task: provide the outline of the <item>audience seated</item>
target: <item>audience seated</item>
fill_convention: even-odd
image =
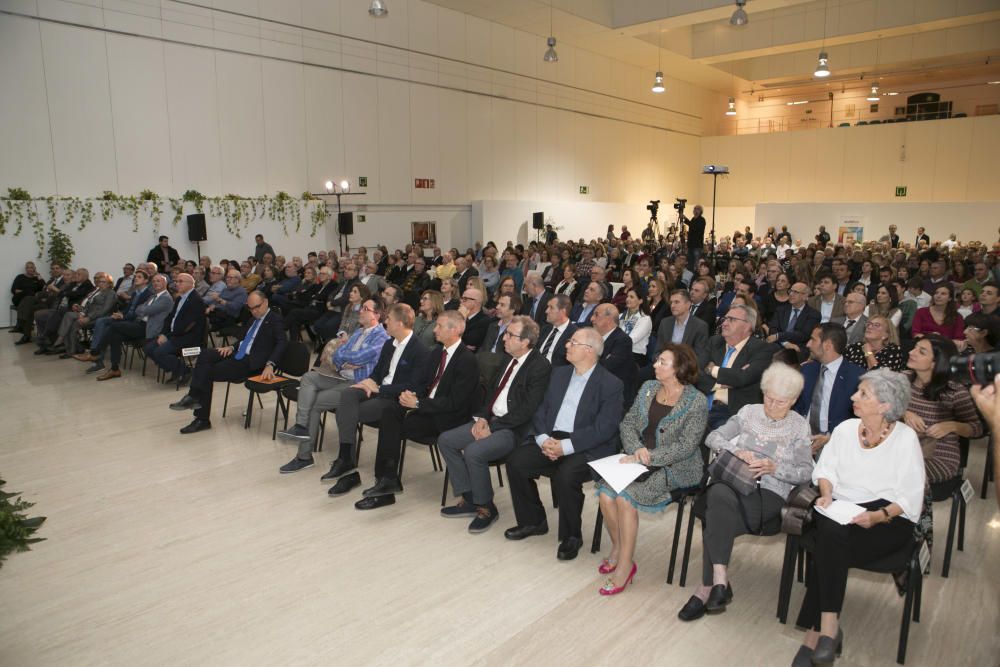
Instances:
[[[95,276],[96,287],[68,312],[64,314],[58,328],[56,338],[51,347],[42,346],[46,354],[59,354],[61,359],[67,359],[78,353],[79,335],[82,329],[92,329],[96,320],[109,315],[116,304],[116,298],[113,288],[113,280],[109,274],[99,271]]]
[[[484,385],[490,381],[500,367],[505,367],[510,360],[505,349],[504,338],[505,332],[516,313],[520,312],[522,305],[520,299],[515,295],[504,294],[497,298],[495,313],[497,318],[490,322],[484,339],[484,343],[475,354],[481,380]]]
[[[630,338],[632,345],[633,359],[640,368],[647,365],[647,352],[652,326],[652,321],[648,314],[648,310],[644,298],[635,287],[627,289],[624,304],[624,309],[619,318],[618,325]]]
[[[768,326],[768,334],[767,341],[788,346],[793,345],[799,351],[800,359],[806,358],[806,343],[809,339],[812,331],[821,320],[821,314],[806,303],[809,292],[808,286],[803,283],[796,283],[790,288],[788,302],[777,308],[774,316]]]
[[[578,327],[585,327],[592,326],[591,319],[595,309],[604,300],[604,292],[600,284],[592,281],[588,283],[582,293],[582,297],[580,302],[573,306],[570,316],[570,320]]]
[[[426,290],[420,296],[414,324],[414,332],[424,345],[429,348],[435,344],[436,340],[434,331],[436,320],[444,311],[444,304],[442,294],[435,290]]]
[[[519,540],[529,536],[545,534],[548,530],[545,509],[539,496],[535,480],[540,474],[550,478],[559,513],[559,545],[556,556],[561,560],[574,560],[582,544],[583,484],[592,478],[588,462],[613,454],[619,449],[619,426],[623,412],[623,386],[620,380],[598,363],[603,347],[603,338],[592,327],[577,329],[567,344],[568,365],[553,369],[544,397],[531,422],[531,436],[509,455],[506,466],[517,525],[504,532],[508,539]]]
[[[248,293],[241,283],[241,274],[239,270],[230,269],[226,275],[226,286],[206,308],[205,313],[208,318],[210,326],[215,329],[231,325],[236,323],[243,308],[247,301]]]
[[[539,336],[537,325],[527,316],[515,316],[504,331],[503,344],[509,361],[497,370],[485,388],[485,404],[475,411],[472,420],[442,433],[438,440],[438,446],[447,467],[455,496],[462,499],[457,505],[441,510],[444,516],[473,517],[468,530],[474,533],[485,532],[498,518],[498,511],[494,503],[489,471],[490,462],[501,459],[511,453],[528,432],[532,419],[549,383],[550,365],[536,349]]]
[[[178,298],[164,322],[163,329],[156,338],[147,342],[144,351],[148,359],[165,372],[170,373],[169,382],[181,383],[190,377],[191,371],[180,356],[182,348],[201,346],[205,335],[206,320],[204,303],[194,290],[194,280],[191,275],[181,273],[177,281],[177,290]]]
[[[863,342],[869,317],[865,314],[866,302],[864,297],[855,293],[849,293],[843,300],[843,316],[842,321],[847,337],[848,346],[858,343]]]
[[[120,366],[124,343],[131,342],[142,343],[143,347],[150,344],[165,328],[167,318],[175,304],[167,288],[166,276],[157,273],[150,282],[150,289],[143,295],[137,295],[137,301],[125,315],[116,314],[108,326],[107,334],[102,338],[97,347],[93,347],[85,361],[92,361],[93,365],[87,369],[88,373],[104,371],[104,356],[110,350],[111,367],[96,378],[99,382],[121,377]]]
[[[894,371],[899,371],[904,368],[905,362],[896,328],[888,318],[876,315],[866,321],[862,339],[848,346],[844,353],[845,359],[867,370],[873,370],[877,368],[887,368]],[[858,295],[849,295],[848,299],[858,298]],[[859,319],[858,327],[862,326]]]
[[[701,367],[707,362],[708,343],[710,332],[704,320],[692,316],[692,306],[689,293],[683,289],[678,289],[671,292],[669,299],[669,306],[670,315],[663,318],[659,325],[656,336],[657,346],[661,348],[665,343],[684,344],[692,348]]]
[[[571,303],[570,298],[564,294],[556,294],[549,301],[546,307],[546,320],[547,324],[540,332],[540,345],[539,350],[553,368],[567,364],[566,355],[567,349],[566,344],[578,327],[569,318]]]
[[[795,625],[809,629],[792,665],[832,664],[844,641],[840,615],[843,606],[849,567],[861,567],[901,550],[913,541],[915,523],[919,521],[923,505],[925,477],[918,436],[910,427],[900,422],[909,401],[910,387],[904,375],[885,369],[866,372],[852,399],[856,417],[842,422],[833,432],[812,473],[812,480],[819,488],[818,507],[828,507],[836,499],[860,505],[866,509],[844,526],[816,511],[813,515],[815,542],[812,567],[807,569],[806,594]]]
[[[655,379],[645,383],[621,424],[620,433],[624,454],[620,463],[639,463],[648,467],[651,474],[642,476],[617,493],[602,479],[597,479],[597,491],[601,510],[612,544],[611,554],[601,562],[598,571],[611,576],[599,590],[603,596],[621,593],[637,571],[634,557],[638,528],[638,510],[649,513],[662,512],[672,500],[672,492],[698,486],[703,473],[703,460],[699,449],[707,420],[706,398],[694,386],[699,370],[697,357],[688,345],[667,343],[654,361]]]
[[[491,318],[483,310],[485,296],[484,292],[480,289],[469,286],[462,294],[460,306],[458,310],[466,319],[466,326],[463,335],[463,342],[471,351],[476,352],[484,343]]]
[[[35,313],[52,305],[66,282],[72,274],[71,270],[62,268],[58,263],[54,262],[50,264],[50,278],[41,290],[32,294],[25,294],[18,301],[16,308],[16,324],[14,332],[23,334],[14,345],[23,345],[31,342],[32,323],[35,319]]]
[[[622,382],[624,395],[625,406],[630,405],[637,389],[636,383],[638,367],[632,353],[632,340],[623,330],[618,327],[618,311],[611,303],[604,303],[597,306],[592,315],[591,322],[593,327],[601,337],[603,342],[603,350],[599,360],[602,366],[608,370]]]

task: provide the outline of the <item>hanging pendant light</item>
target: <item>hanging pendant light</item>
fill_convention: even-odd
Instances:
[[[665,88],[663,82],[663,78],[661,58],[662,38],[662,30],[658,30],[658,40],[659,42],[657,47],[658,67],[654,79],[654,84],[651,89],[652,92],[657,94],[665,92]]]
[[[735,4],[738,7],[734,11],[729,21],[730,25],[737,27],[747,25],[749,20],[746,12],[744,8],[748,0],[736,0]]]
[[[880,99],[879,90],[879,86],[877,82],[872,84],[869,96],[865,99],[870,102],[878,102]]]
[[[728,102],[728,108],[724,115],[731,116],[735,116],[737,112],[735,108],[735,101],[734,97],[730,96]]]
[[[558,55],[554,48],[556,44],[556,39],[553,35],[554,32],[553,27],[553,14],[552,5],[550,0],[550,35],[547,40],[547,45],[548,47],[542,59],[546,62],[558,62]]]
[[[388,16],[389,11],[385,5],[383,0],[372,0],[370,7],[368,11],[370,15],[376,18],[382,18]]]
[[[820,51],[818,58],[818,63],[813,75],[818,78],[824,78],[830,76],[830,71],[828,65],[828,55],[826,51]]]

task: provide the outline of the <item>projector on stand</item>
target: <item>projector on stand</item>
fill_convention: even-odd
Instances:
[[[718,165],[707,165],[703,167],[703,174],[728,174],[730,169],[726,166]]]

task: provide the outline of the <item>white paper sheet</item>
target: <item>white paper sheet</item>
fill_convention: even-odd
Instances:
[[[589,462],[590,466],[609,484],[616,493],[620,493],[634,480],[649,469],[645,466],[637,463],[622,464],[618,462],[627,455],[621,453],[617,453],[604,458]]]
[[[842,525],[846,525],[850,523],[851,519],[867,510],[863,507],[846,501],[838,500],[833,500],[831,504],[825,508],[816,505],[815,510]]]

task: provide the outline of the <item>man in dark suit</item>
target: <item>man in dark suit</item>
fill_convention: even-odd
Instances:
[[[733,305],[722,319],[721,334],[711,337],[708,346],[708,362],[699,376],[697,387],[709,398],[708,430],[715,430],[745,405],[759,403],[763,400],[760,385],[760,378],[770,363],[776,348],[752,336],[756,323],[756,311],[742,305]]]
[[[717,304],[715,298],[707,298],[710,291],[708,281],[703,277],[699,277],[692,281],[690,289],[691,315],[705,322],[708,331],[713,332],[716,320],[716,310]]]
[[[813,359],[800,368],[805,380],[804,385],[794,410],[808,419],[813,435],[813,453],[818,453],[830,438],[830,434],[840,423],[854,416],[851,398],[857,390],[864,369],[848,361],[842,356],[847,344],[847,335],[842,324],[826,323],[814,328],[807,346]]]
[[[282,359],[287,345],[287,338],[283,319],[277,311],[270,309],[267,297],[261,291],[253,291],[246,302],[253,319],[243,325],[239,341],[232,346],[203,350],[199,356],[188,393],[179,401],[169,406],[175,410],[194,409],[194,421],[179,430],[183,435],[211,429],[210,416],[214,382],[240,382],[259,373],[265,380],[273,377],[275,370]]]
[[[467,287],[469,278],[480,275],[478,271],[474,266],[469,266],[467,259],[463,256],[455,258],[456,271],[453,277],[458,283],[459,291],[463,294]]]
[[[358,271],[352,261],[344,265],[343,274],[343,279],[328,291],[324,312],[312,323],[313,330],[324,341],[333,339],[336,335],[343,316],[343,310],[347,307],[351,289],[354,285],[359,284]]]
[[[582,509],[584,501],[582,485],[593,478],[587,462],[615,453],[619,446],[619,426],[623,412],[623,384],[598,362],[603,349],[603,339],[594,328],[576,330],[569,342],[567,357],[569,365],[554,370],[541,406],[535,413],[532,425],[532,437],[511,453],[506,465],[517,524],[505,532],[505,538],[513,540],[548,533],[545,509],[539,496],[535,479],[542,474],[550,478],[559,510],[559,544],[557,556],[560,560],[573,560],[582,545]]]
[[[926,248],[930,248],[930,240],[929,236],[925,232],[925,227],[918,227],[917,230],[914,247],[917,251],[921,249],[921,243],[924,243]]]
[[[397,304],[389,308],[385,322],[385,330],[392,338],[383,345],[378,361],[370,376],[340,393],[336,414],[340,446],[338,459],[347,462],[353,461],[358,424],[377,422],[385,410],[395,404],[403,391],[416,391],[420,389],[423,376],[423,367],[427,360],[428,350],[413,333],[412,328],[415,316],[411,307],[405,304]],[[360,473],[354,472],[340,478],[328,493],[332,496],[343,495],[361,483]],[[381,503],[358,509],[370,509],[395,502],[387,500]]]
[[[466,318],[466,327],[463,336],[463,343],[475,353],[484,343],[491,319],[482,309],[485,297],[478,288],[470,287],[463,291],[459,310]]]
[[[574,306],[570,314],[570,320],[579,327],[587,327],[592,326],[591,318],[595,309],[604,300],[604,291],[599,282],[591,281],[587,285],[583,293],[582,301]]]
[[[544,328],[546,321],[546,307],[549,301],[553,296],[551,292],[547,291],[541,278],[536,275],[529,275],[525,280],[525,290],[528,297],[523,306],[520,314],[529,316],[539,325],[540,329]]]
[[[172,310],[165,320],[163,329],[157,338],[148,342],[144,349],[146,356],[166,372],[170,372],[171,376],[167,381],[181,383],[187,379],[191,373],[179,354],[183,348],[201,346],[206,323],[205,305],[199,294],[194,289],[194,279],[190,274],[180,273],[175,282],[178,298]]]
[[[599,360],[601,365],[609,371],[623,383],[623,397],[625,405],[629,405],[637,389],[637,381],[638,367],[632,353],[632,339],[618,325],[618,318],[619,314],[616,307],[611,304],[601,304],[596,308],[592,318],[593,327],[601,336],[603,340],[603,350]]]
[[[663,345],[669,342],[686,344],[692,347],[701,367],[707,362],[708,341],[710,334],[710,329],[702,319],[692,316],[690,296],[686,290],[676,289],[671,292],[669,299],[669,306],[671,315],[666,317],[661,321],[656,334],[657,345],[661,350]],[[651,374],[648,379],[653,379]]]
[[[498,518],[489,471],[490,462],[507,456],[528,432],[533,414],[543,397],[548,384],[550,369],[549,363],[535,350],[539,334],[537,326],[529,317],[516,316],[505,331],[504,342],[510,362],[498,371],[487,387],[485,404],[473,414],[473,423],[465,423],[442,434],[438,442],[439,449],[446,463],[455,496],[462,498],[456,505],[442,509],[442,516],[454,518],[472,518],[468,528],[470,534],[487,531]]]
[[[474,400],[477,395],[478,373],[475,355],[460,342],[466,321],[455,311],[446,311],[438,317],[434,331],[438,344],[430,351],[423,375],[416,391],[406,390],[401,392],[396,402],[384,410],[379,421],[378,445],[375,462],[376,485],[363,492],[364,497],[358,504],[360,509],[369,509],[395,503],[395,494],[403,490],[398,473],[402,439],[435,436],[467,422],[475,407]]]
[[[797,350],[800,359],[804,359],[806,355],[805,345],[809,338],[814,327],[820,323],[821,317],[820,313],[806,303],[809,293],[809,288],[805,283],[797,282],[790,287],[787,303],[778,306],[768,326],[768,342],[781,344],[787,347],[791,345]]]
[[[504,294],[497,298],[495,313],[497,318],[490,322],[483,344],[475,354],[479,375],[484,385],[492,379],[499,368],[506,366],[509,361],[509,356],[505,351],[504,335],[513,318],[522,308],[520,299],[515,295]]]
[[[163,272],[168,273],[171,267],[179,263],[180,259],[177,251],[169,245],[169,237],[161,235],[158,240],[158,245],[152,248],[147,255],[146,262],[155,262]]]
[[[335,284],[332,279],[333,271],[331,267],[325,266],[318,270],[318,287],[310,294],[308,303],[289,310],[285,319],[290,339],[297,342],[300,338],[300,328],[315,321],[326,312],[328,298],[335,288]]]
[[[571,303],[570,298],[563,294],[557,294],[550,299],[546,307],[546,327],[541,329],[539,351],[550,363],[553,368],[567,363],[566,358],[566,343],[577,329],[576,325],[570,321],[569,314]]]

